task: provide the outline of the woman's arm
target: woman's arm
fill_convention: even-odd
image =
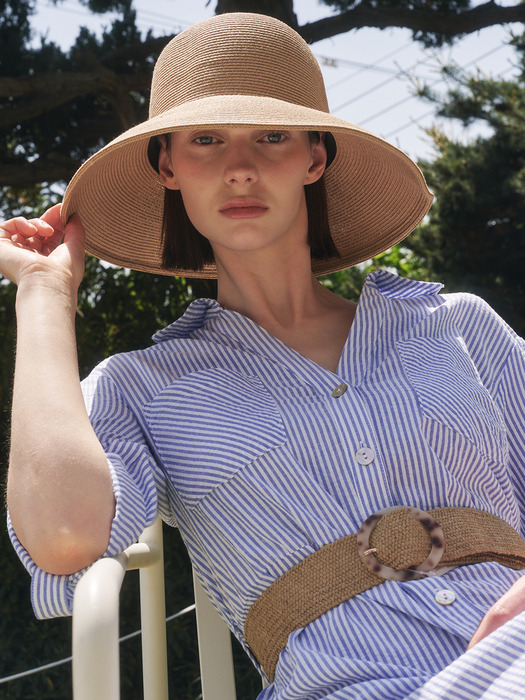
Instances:
[[[87,566],[104,553],[108,544],[114,510],[114,499],[110,474],[104,452],[89,422],[79,384],[74,324],[78,286],[82,278],[84,257],[82,227],[78,218],[68,223],[64,230],[60,222],[60,206],[48,210],[41,220],[14,219],[3,224],[0,231],[0,272],[18,284],[17,303],[18,334],[13,399],[11,448],[7,495],[11,519],[18,537],[37,565],[49,573],[68,574]]]

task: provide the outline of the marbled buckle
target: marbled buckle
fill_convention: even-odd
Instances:
[[[364,565],[379,577],[386,579],[406,581],[425,577],[429,571],[434,570],[441,559],[444,548],[444,533],[439,523],[428,512],[409,506],[395,506],[380,510],[370,516],[365,520],[357,534],[357,551]],[[414,519],[420,521],[428,530],[431,536],[432,546],[428,557],[421,563],[409,569],[395,569],[379,561],[374,555],[378,548],[370,547],[370,537],[373,530],[381,518],[392,511],[405,508]]]

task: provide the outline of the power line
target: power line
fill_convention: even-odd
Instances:
[[[393,130],[384,136],[385,139],[388,139],[402,131],[411,126],[416,126],[424,119],[435,114],[435,108],[421,115],[417,118],[412,119],[408,122],[401,126]]]
[[[321,55],[316,57],[319,63],[324,66],[333,67],[338,67],[341,65],[347,65],[358,68],[360,69],[350,76],[348,76],[343,80],[347,80],[362,72],[370,70],[377,72],[386,73],[390,75],[397,74],[397,70],[393,69],[380,67],[378,64],[369,64],[357,62],[347,59],[333,58]]]
[[[136,23],[139,28],[146,29],[154,29],[166,33],[166,31],[176,33],[193,24],[193,22],[179,18],[166,15],[145,9],[140,9],[135,6],[137,12]],[[112,11],[108,12],[103,15],[96,15],[73,1],[64,0],[58,8],[54,3],[48,2],[37,2],[37,6],[43,7],[47,10],[64,14],[78,16],[84,18],[90,24],[94,22],[98,25],[98,29],[104,29],[105,25],[120,17],[120,13]]]
[[[381,57],[373,64],[361,64],[363,66],[349,75],[344,77],[331,85],[327,86],[327,91],[329,91],[339,86],[339,85],[368,70],[374,70],[379,64],[395,55],[400,53],[413,44],[409,41],[393,50]],[[336,67],[338,67],[340,59],[337,58],[328,60],[334,60]]]
[[[433,109],[416,118],[412,119],[399,127],[387,133],[383,138],[387,139],[412,126],[417,125],[424,119],[436,113],[434,107]],[[499,73],[498,78],[502,78],[511,71],[515,70],[516,66],[511,64],[505,69]],[[468,63],[465,67],[468,67],[481,59],[502,47],[497,48],[492,50]]]
[[[326,67],[332,65],[338,69],[345,67],[355,68],[349,75],[345,75],[327,88],[328,94],[340,85],[365,72],[371,72],[387,74],[387,78],[372,86],[367,86],[365,90],[332,109],[333,114],[339,113],[350,105],[384,87],[397,78],[400,79],[419,67],[424,66],[428,61],[418,61],[406,69],[395,69],[382,66],[380,64],[413,45],[415,43],[409,40],[386,54],[373,63],[365,63],[327,55],[317,55],[318,61]],[[135,9],[137,13],[137,26],[142,29],[149,29],[166,33],[168,31],[177,32],[194,22],[166,15],[161,12],[156,12],[136,4]],[[384,106],[381,110],[359,121],[360,124],[368,123],[384,115],[417,97],[412,94],[388,106]],[[61,5],[60,9],[71,14],[77,14],[89,19],[93,17],[92,13],[78,6],[73,0],[66,0],[65,5]],[[465,64],[465,68],[504,48],[509,44],[503,42],[499,45]],[[429,113],[425,113],[423,117],[406,122],[389,133],[391,135],[399,133],[427,117]],[[442,82],[446,83],[447,77],[444,73],[437,79],[428,81],[429,86],[437,85]],[[105,16],[109,22],[116,14],[109,13]],[[50,2],[45,3],[41,0],[37,0],[37,4],[51,6]],[[416,74],[413,79],[423,82]],[[101,25],[104,18],[99,18]]]
[[[347,101],[332,110],[334,114],[335,113],[345,108],[361,99],[366,96],[380,89],[391,82],[391,78],[388,78],[380,83],[351,98]],[[398,71],[395,75],[399,78],[405,71]],[[410,70],[418,64],[416,64],[407,70]]]
[[[383,115],[391,110],[400,106],[417,97],[413,95],[410,95],[382,109],[369,117],[360,120],[360,124],[363,125]],[[506,48],[506,44],[502,43],[501,44],[473,59],[469,62],[465,64],[464,69],[478,63],[481,60],[495,53],[503,48]],[[429,83],[429,86],[433,86],[444,81],[444,77],[440,77]]]
[[[333,109],[333,113],[338,112],[362,98],[376,91],[389,83],[391,79],[386,79],[380,83],[349,99],[349,100]],[[408,68],[393,70],[391,72],[395,77],[400,78],[404,75],[408,74],[417,67],[425,64],[425,62],[417,61]],[[340,84],[350,77],[357,75],[357,72],[337,83]],[[405,48],[412,43],[410,42],[401,48]],[[396,54],[395,50],[392,54]]]
[[[72,656],[69,656],[60,660],[5,677],[0,679],[0,685],[48,670],[52,669],[70,662],[72,661]],[[190,612],[195,610],[195,604],[193,604],[166,618],[166,624]],[[122,643],[136,637],[141,635],[141,631],[140,629],[119,638],[119,643]]]

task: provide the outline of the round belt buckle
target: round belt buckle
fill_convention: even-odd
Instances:
[[[386,579],[403,581],[421,578],[436,567],[442,556],[444,548],[444,533],[438,522],[428,512],[409,506],[395,506],[380,510],[370,516],[365,520],[357,534],[357,550],[363,564],[379,577]],[[421,522],[430,532],[432,545],[429,555],[423,562],[410,569],[395,569],[380,562],[374,555],[376,548],[371,548],[369,542],[371,533],[381,518],[388,513],[399,509],[406,509],[412,517]]]

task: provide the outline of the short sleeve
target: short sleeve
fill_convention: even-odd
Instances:
[[[154,522],[158,511],[155,463],[135,417],[116,386],[101,371],[96,370],[83,384],[83,390],[91,422],[106,453],[115,496],[116,506],[108,547],[104,556],[114,556],[136,541],[145,528]],[[45,572],[36,565],[18,539],[8,515],[8,530],[15,550],[31,576],[31,599],[36,618],[41,619],[71,615],[75,586],[87,569],[68,575],[56,575]]]

